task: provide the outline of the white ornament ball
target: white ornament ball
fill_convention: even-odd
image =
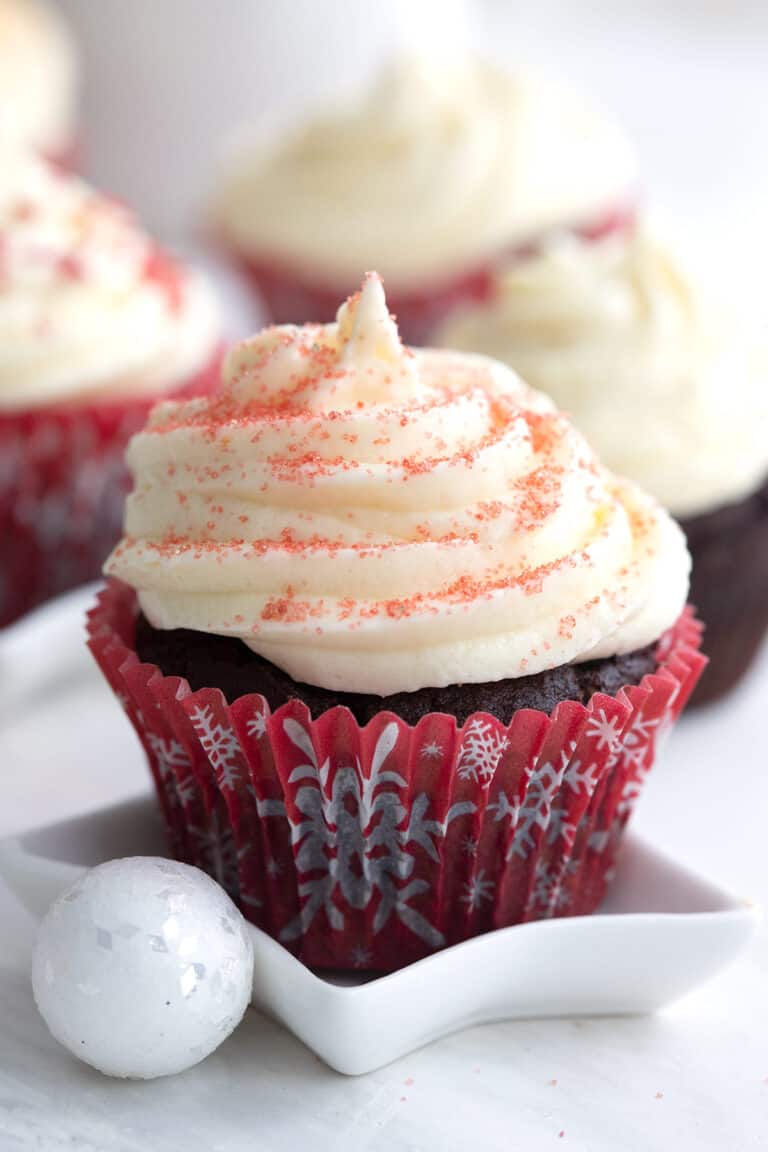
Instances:
[[[146,1079],[176,1073],[197,1064],[221,1044],[241,1020],[252,995],[253,945],[244,919],[224,890],[198,868],[160,858],[136,857],[107,862],[90,870],[52,904],[40,927],[33,958],[32,982],[36,1005],[54,1037],[80,1059],[109,1075]]]

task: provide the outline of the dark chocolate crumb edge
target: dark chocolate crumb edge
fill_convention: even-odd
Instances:
[[[473,683],[394,694],[386,697],[350,692],[335,692],[298,682],[271,663],[256,654],[237,639],[181,629],[167,631],[154,629],[142,615],[137,621],[136,646],[140,661],[157,665],[164,675],[185,678],[193,691],[212,687],[220,689],[230,704],[242,696],[254,693],[264,695],[273,711],[291,699],[303,700],[314,717],[339,704],[348,708],[362,726],[383,710],[391,711],[413,726],[426,714],[440,712],[455,716],[460,725],[474,712],[488,712],[506,723],[518,709],[531,708],[550,713],[561,701],[570,700],[586,704],[597,691],[614,697],[622,687],[639,683],[645,675],[654,672],[658,666],[655,644],[625,655],[556,668],[533,675],[494,682]]]

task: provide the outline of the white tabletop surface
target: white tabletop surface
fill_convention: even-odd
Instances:
[[[35,926],[8,894],[0,891],[0,1152],[22,1149],[86,1152],[236,1152],[257,1149],[267,1152],[418,1152],[505,1152],[565,1148],[587,1152],[652,1152],[768,1149],[768,934],[763,926],[751,951],[730,970],[658,1017],[520,1022],[476,1028],[445,1039],[368,1076],[349,1080],[330,1071],[280,1027],[252,1011],[237,1033],[205,1064],[177,1078],[145,1084],[111,1082],[69,1058],[48,1035],[32,1003],[27,965]],[[768,684],[768,648],[759,667],[729,703],[688,717],[673,735],[643,797],[635,825],[647,838],[746,896],[768,903],[764,841],[768,794],[765,749],[760,733]],[[138,743],[106,690],[93,696],[99,673],[58,690],[56,706],[47,710],[45,723],[31,724],[23,716],[28,686],[1,667],[7,705],[0,712],[0,759],[4,775],[0,835],[91,809],[143,791],[148,783]]]

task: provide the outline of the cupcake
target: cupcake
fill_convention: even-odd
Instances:
[[[70,165],[76,152],[77,55],[68,30],[55,6],[36,0],[0,0],[0,147],[19,147],[32,149],[55,161]]]
[[[366,267],[377,266],[388,283],[390,303],[406,340],[422,343],[452,303],[485,296],[493,269],[557,230],[573,230],[589,237],[623,228],[634,212],[635,172],[629,147],[615,125],[570,92],[530,74],[511,74],[496,66],[471,60],[455,63],[406,58],[392,66],[356,103],[328,112],[269,147],[241,152],[223,181],[215,207],[216,226],[226,246],[236,255],[276,323],[333,318],[339,298],[354,289]]]
[[[123,501],[128,479],[123,460],[125,446],[132,433],[141,428],[154,401],[167,393],[196,393],[217,385],[220,353],[216,310],[207,286],[155,248],[125,209],[41,161],[15,151],[0,159],[0,540],[0,627],[48,597],[99,575],[105,557],[121,534]]]
[[[481,308],[463,309],[445,324],[438,338],[443,344],[498,356],[561,405],[610,469],[634,479],[673,512],[686,533],[693,560],[691,598],[706,625],[704,648],[711,662],[694,698],[701,704],[723,696],[743,677],[768,627],[768,416],[765,318],[749,314],[750,293],[741,293],[740,312],[710,285],[691,257],[683,258],[640,230],[629,239],[609,238],[597,245],[564,239],[499,276],[491,300]]]
[[[273,327],[230,350],[225,365],[218,397],[160,404],[128,450],[135,488],[127,503],[125,535],[104,568],[110,580],[89,618],[90,647],[144,743],[176,854],[216,875],[251,919],[310,965],[391,970],[468,936],[525,920],[592,911],[603,896],[621,834],[662,735],[682,709],[701,669],[696,621],[685,607],[690,562],[681,531],[642,491],[602,470],[591,451],[550,402],[489,358],[403,347],[375,274],[328,325]]]

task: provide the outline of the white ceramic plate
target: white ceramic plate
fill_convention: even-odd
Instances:
[[[757,921],[756,910],[629,837],[611,891],[599,914],[519,925],[457,945],[392,974],[362,982],[316,975],[260,930],[252,928],[256,958],[252,1003],[281,1022],[335,1070],[352,1075],[371,1071],[439,1037],[472,1024],[512,1018],[582,1015],[644,1013],[663,1007],[731,962],[751,938]],[[84,868],[117,856],[164,853],[163,836],[151,797],[34,831],[0,843],[0,875],[32,914],[40,918],[54,897],[73,881]]]
[[[512,1018],[650,1012],[668,1004],[731,962],[751,938],[758,915],[753,907],[668,860],[637,838],[628,838],[609,897],[598,915],[533,923],[495,932],[446,950],[396,973],[366,981],[315,975],[264,933],[253,928],[256,962],[253,1003],[279,1020],[333,1068],[352,1075],[372,1070],[440,1036],[472,1024]],[[83,614],[94,593],[83,589],[43,608],[0,636],[0,728],[4,761],[19,771],[34,771],[48,802],[60,799],[59,811],[67,811],[71,792],[99,807],[119,782],[129,781],[134,791],[146,781],[140,748],[83,644]],[[151,798],[143,797],[0,842],[0,873],[28,910],[40,918],[52,899],[86,867],[116,856],[166,851]],[[14,771],[4,786],[12,802]]]

